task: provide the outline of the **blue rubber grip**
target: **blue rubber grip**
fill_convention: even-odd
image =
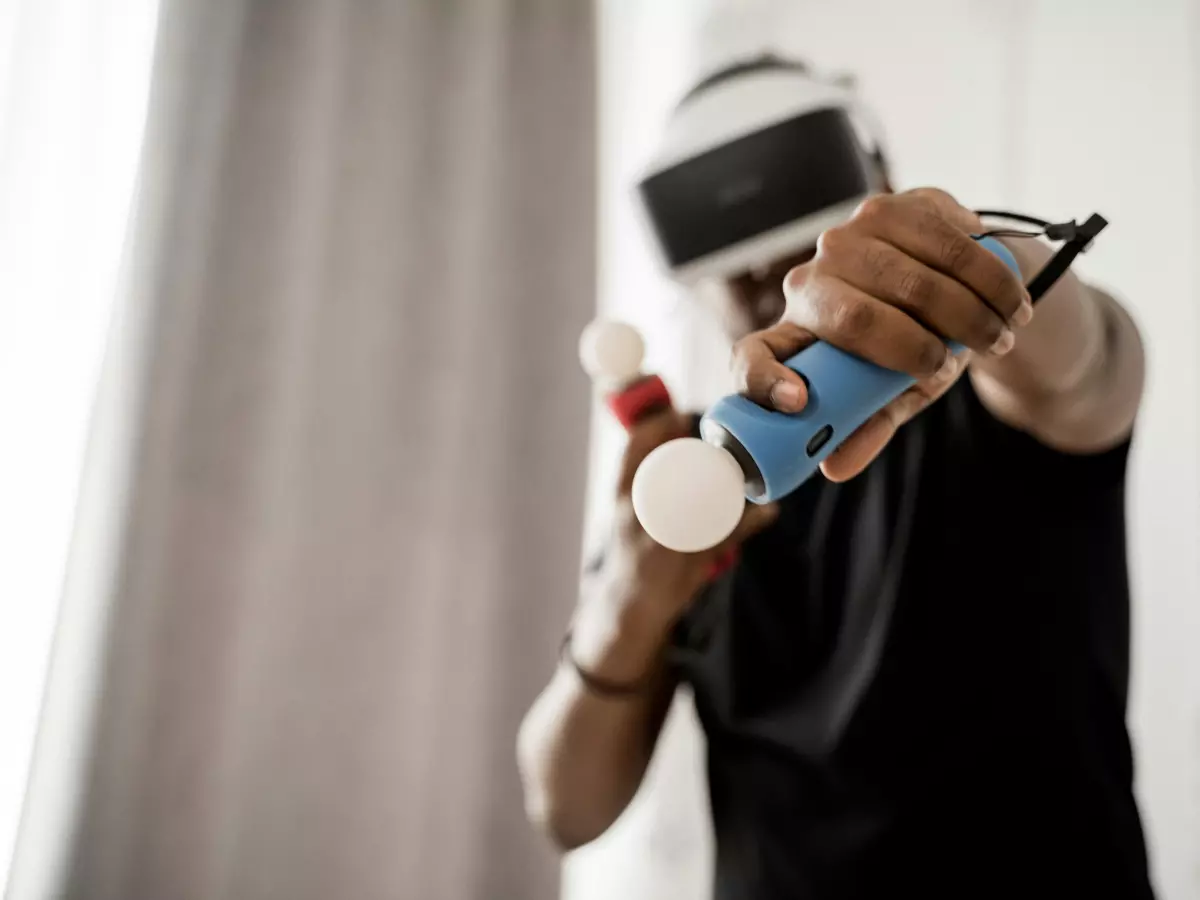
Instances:
[[[808,385],[808,403],[800,413],[788,414],[765,409],[741,395],[728,396],[715,403],[702,418],[701,431],[707,438],[717,425],[735,439],[758,468],[763,489],[760,493],[747,486],[747,498],[759,504],[774,501],[792,492],[817,471],[819,464],[865,421],[916,382],[910,375],[883,368],[823,342],[818,342],[785,361],[785,365],[801,374]],[[982,238],[979,242],[1005,262],[1020,277],[1020,268],[1009,250],[993,238]],[[951,352],[961,352],[963,346],[951,341]],[[819,439],[829,430],[823,444]]]

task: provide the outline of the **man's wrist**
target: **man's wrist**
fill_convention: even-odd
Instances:
[[[620,684],[639,684],[651,679],[662,669],[673,628],[673,619],[663,614],[654,604],[641,602],[613,602],[603,597],[595,597],[583,602],[571,627],[570,644],[565,649],[574,665],[595,679]]]

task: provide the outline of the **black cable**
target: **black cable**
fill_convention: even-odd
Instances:
[[[1046,234],[1046,231],[1036,232],[1029,232],[1013,230],[998,229],[983,232],[972,236],[977,239],[985,237],[1002,237],[1025,238],[1033,238],[1040,237]]]
[[[1051,223],[1041,219],[1023,214],[994,210],[976,210],[975,212],[981,219],[986,218],[1000,219],[1023,223],[1037,226],[1041,230],[1033,232],[1007,228],[998,228],[989,230],[973,236],[977,239],[987,237],[1035,238],[1046,235],[1048,230],[1054,227]]]
[[[986,210],[975,210],[976,215],[982,218],[995,218],[1024,223],[1037,226],[1043,230],[1051,227],[1052,223],[1035,217],[1006,211]]]

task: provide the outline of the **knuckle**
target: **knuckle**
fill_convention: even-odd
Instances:
[[[746,389],[753,360],[756,355],[753,351],[753,343],[761,340],[756,333],[743,338],[735,343],[731,351],[729,369],[735,382],[736,390],[741,391]]]
[[[903,198],[907,214],[919,226],[927,229],[932,227],[940,231],[944,229],[944,218],[938,203],[928,192],[914,191]]]
[[[830,327],[833,332],[846,338],[860,339],[869,333],[875,324],[876,313],[872,304],[860,298],[843,297],[834,304],[830,312]]]
[[[1021,301],[1021,293],[1014,278],[1002,262],[1000,263],[989,289],[988,298],[999,313],[1007,319],[1016,313]]]
[[[785,296],[789,298],[802,292],[809,279],[809,264],[802,264],[789,269],[783,280],[783,288]],[[818,240],[818,248],[825,236],[822,235]]]
[[[784,319],[772,327],[772,331],[779,335],[786,344],[791,345],[796,345],[802,343],[807,331],[798,323],[789,319]]]
[[[1003,322],[995,315],[981,304],[977,304],[977,310],[971,322],[971,328],[973,340],[976,345],[985,348],[992,346],[1000,337],[1004,328]]]
[[[844,224],[826,230],[818,237],[817,246],[817,256],[825,259],[842,257],[854,241],[854,236]]]
[[[733,344],[730,354],[730,367],[735,370],[746,365],[752,353],[753,344],[759,341],[758,332],[743,337]]]
[[[861,253],[862,264],[868,274],[876,279],[883,279],[892,267],[888,246],[878,241],[871,241],[866,243]]]
[[[933,337],[922,342],[917,353],[917,363],[918,371],[927,375],[931,375],[938,371],[946,359],[948,351],[945,345]]]
[[[901,276],[897,289],[900,301],[908,307],[925,308],[931,304],[935,290],[934,281],[918,268],[914,267],[905,271]]]
[[[931,399],[923,390],[915,390],[899,398],[892,413],[893,420],[897,427],[907,423],[930,403]]]
[[[934,189],[929,187],[921,187],[908,192],[903,196],[905,200],[921,208],[933,208],[936,204]]]
[[[766,368],[762,361],[749,363],[737,379],[737,386],[739,391],[756,400],[765,398],[770,389],[769,381]]]
[[[924,186],[912,190],[911,194],[925,202],[935,205],[951,204],[958,205],[956,199],[949,193],[942,189],[930,186]]]
[[[952,232],[942,236],[939,257],[947,270],[955,274],[961,274],[969,258],[973,243],[963,236]]]
[[[881,194],[876,194],[866,198],[860,203],[851,217],[852,220],[872,224],[881,222],[889,216],[891,203],[887,195]]]
[[[817,290],[805,290],[787,294],[785,310],[779,321],[772,327],[773,331],[781,334],[786,338],[795,338],[797,333],[818,323],[819,317],[816,306],[823,291]],[[811,281],[805,283],[811,288]]]

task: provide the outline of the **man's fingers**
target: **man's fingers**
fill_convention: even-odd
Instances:
[[[952,198],[940,191],[926,189],[895,196],[891,203],[896,209],[878,217],[876,224],[880,229],[877,235],[927,266],[955,279],[970,289],[1008,323],[1013,323],[1022,307],[1028,303],[1028,294],[1020,279],[994,254],[971,238],[982,229],[982,224],[974,214],[958,205]]]
[[[952,357],[953,363],[936,377],[919,381],[870,418],[858,429],[821,464],[822,473],[831,481],[842,482],[857,476],[879,455],[900,428],[941,396],[962,376],[971,357],[969,350]]]
[[[771,524],[778,518],[779,508],[776,503],[761,504],[747,503],[745,511],[741,520],[726,542],[732,545],[739,545]]]
[[[739,547],[779,517],[779,503],[746,503],[745,510],[742,515],[742,520],[728,537],[710,550],[704,551],[700,556],[704,560],[703,575],[706,579],[713,576],[713,566],[722,566]]]
[[[885,409],[874,414],[821,463],[821,470],[825,477],[834,482],[844,482],[860,474],[882,451],[895,434],[897,429],[889,412]]]
[[[800,412],[807,402],[807,386],[798,373],[784,365],[781,360],[786,360],[814,342],[812,333],[792,322],[782,322],[772,327],[749,335],[734,345],[733,366],[738,391],[765,408],[788,412]]]
[[[1026,290],[1020,279],[996,256],[971,238],[983,230],[983,224],[975,213],[963,207],[948,194],[936,189],[924,188],[898,194],[872,196],[862,203],[853,217],[853,230],[862,230],[893,245],[921,263],[962,283],[1007,323],[1020,324],[1027,320],[1031,311]]]
[[[640,420],[629,430],[628,440],[618,476],[617,496],[627,496],[631,493],[634,476],[641,463],[655,448],[672,439],[687,436],[690,432],[691,421],[689,416],[668,407]]]
[[[872,296],[837,277],[827,276],[808,277],[799,283],[791,275],[784,283],[789,302],[787,319],[835,346],[890,370],[905,372],[916,378],[930,377],[945,364],[949,352],[943,341],[901,310]],[[831,232],[826,232],[822,240],[851,241],[846,235],[830,238]],[[831,251],[843,256],[843,250]]]
[[[844,280],[868,295],[886,301],[945,339],[957,341],[980,352],[987,352],[995,347],[1002,351],[1012,347],[1012,335],[1004,320],[962,283],[918,262],[891,244],[873,236],[847,243],[842,259],[836,260]]]
[[[927,202],[946,218],[953,223],[961,230],[969,234],[979,234],[983,228],[982,221],[975,212],[963,206],[949,193],[940,189],[928,187],[914,189],[908,192],[911,196],[919,198]]]

